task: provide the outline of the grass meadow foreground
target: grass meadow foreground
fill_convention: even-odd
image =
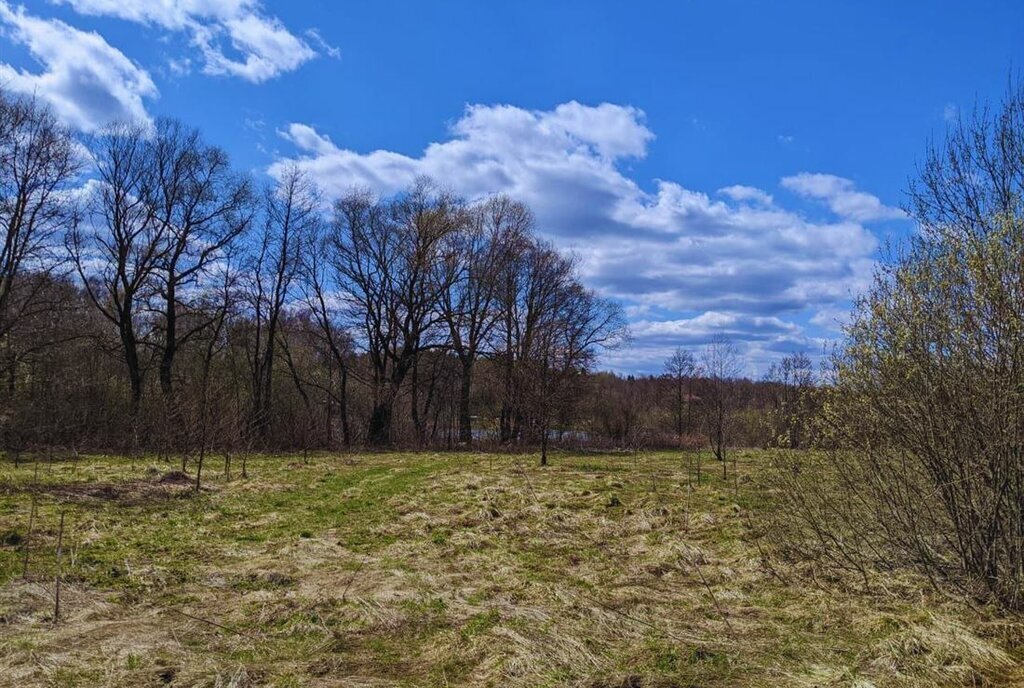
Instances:
[[[89,456],[76,461],[0,467],[0,686],[478,686],[907,686],[1020,685],[1024,625],[935,592],[908,574],[894,573],[871,583],[807,575],[763,560],[769,544],[758,539],[771,512],[772,497],[765,485],[767,452],[739,452],[739,479],[722,480],[719,464],[705,459],[704,483],[695,487],[679,453],[620,455],[555,454],[550,467],[538,468],[534,456],[416,453],[250,458],[247,478],[225,475],[219,458],[208,460],[202,492],[162,461]],[[53,624],[60,512],[65,520],[61,546],[61,619]]]

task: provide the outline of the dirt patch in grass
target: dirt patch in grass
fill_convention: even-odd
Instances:
[[[44,483],[23,487],[22,491],[34,491],[45,497],[67,502],[111,502],[124,506],[150,505],[155,501],[186,497],[194,493],[194,478],[181,471],[171,471],[152,478],[107,482]]]

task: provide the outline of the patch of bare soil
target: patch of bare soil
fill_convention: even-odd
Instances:
[[[151,503],[156,500],[185,497],[191,493],[194,483],[193,478],[180,471],[171,471],[152,478],[114,482],[88,483],[72,483],[38,486],[38,491],[51,497],[72,502],[114,502],[123,506],[131,506]]]

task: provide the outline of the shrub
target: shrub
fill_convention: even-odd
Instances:
[[[911,212],[920,227],[902,250],[879,267],[873,285],[857,305],[844,343],[834,355],[831,386],[821,420],[834,447],[818,461],[787,461],[781,476],[793,523],[809,552],[841,566],[862,569],[910,563],[938,582],[954,582],[1010,608],[1022,608],[1021,587],[1024,571],[1024,212],[1024,90],[1017,88],[994,117],[984,108],[950,130],[943,146],[932,148],[911,191]]]

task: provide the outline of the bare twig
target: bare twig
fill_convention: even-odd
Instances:
[[[536,493],[534,489],[531,481],[528,475],[523,467],[518,462],[514,462],[515,466],[523,477],[529,489],[534,502],[537,503],[538,501]]]
[[[222,624],[197,616],[184,612],[176,608],[170,608],[167,610],[185,617],[234,634],[255,641],[261,640],[256,637],[232,627]]]
[[[726,625],[730,633],[734,633],[734,630],[709,583],[704,575],[702,570],[698,562],[694,560],[691,562],[696,570],[701,581],[708,593],[716,609]]]
[[[347,594],[349,590],[355,579],[361,571],[365,564],[365,560],[361,560],[358,567],[354,571],[347,581],[343,591],[342,598],[342,602],[345,602]]]

